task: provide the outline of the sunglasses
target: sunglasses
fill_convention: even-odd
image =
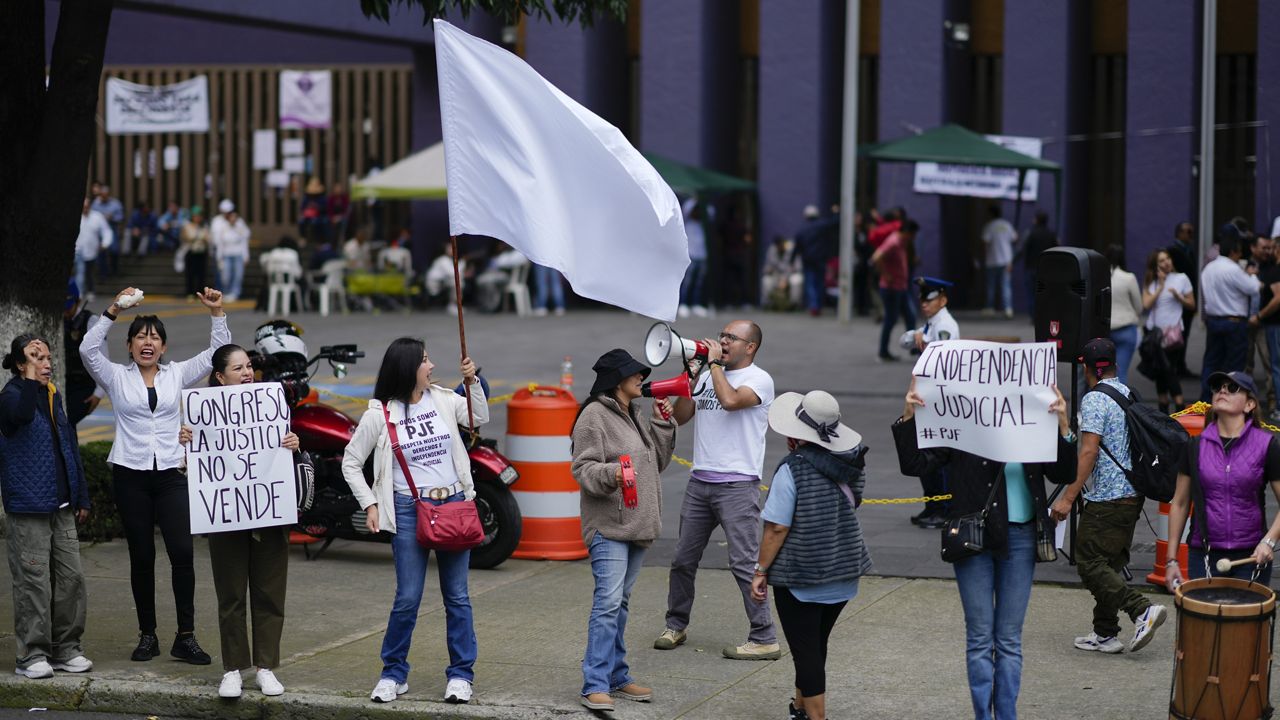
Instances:
[[[1241,385],[1233,381],[1221,381],[1210,386],[1211,392],[1216,394],[1224,390],[1229,394],[1235,394],[1241,392],[1243,389]]]

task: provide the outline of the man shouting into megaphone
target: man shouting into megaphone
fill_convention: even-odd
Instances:
[[[678,398],[674,410],[675,420],[682,425],[694,419],[694,462],[681,509],[679,538],[670,573],[666,627],[654,644],[655,649],[669,650],[685,643],[694,597],[696,571],[714,528],[722,526],[727,537],[731,568],[741,591],[750,626],[747,642],[722,650],[728,659],[773,660],[781,655],[768,603],[755,603],[750,596],[753,575],[768,572],[755,563],[760,543],[760,478],[762,473],[769,407],[774,398],[774,385],[770,375],[753,363],[762,341],[761,329],[755,322],[740,320],[727,324],[717,339],[707,339],[707,370],[697,376],[691,398]]]

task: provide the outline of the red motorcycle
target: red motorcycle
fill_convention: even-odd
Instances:
[[[355,431],[358,422],[332,406],[320,402],[309,384],[322,360],[328,362],[336,378],[346,377],[348,366],[366,355],[354,345],[323,346],[315,356],[308,359],[300,328],[286,321],[274,320],[259,327],[255,333],[254,366],[264,381],[281,382],[293,409],[291,428],[299,437],[301,449],[310,455],[315,471],[315,494],[311,508],[300,514],[293,541],[302,543],[308,559],[316,559],[337,539],[388,543],[389,533],[370,534],[365,525],[366,512],[359,506],[341,471],[343,454]],[[471,568],[493,568],[507,559],[515,549],[521,536],[522,515],[510,488],[520,477],[512,463],[496,450],[497,441],[464,432],[476,494],[475,500],[486,540],[470,554]],[[372,454],[364,467],[365,481],[373,486]],[[317,541],[322,543],[317,550],[310,549]]]

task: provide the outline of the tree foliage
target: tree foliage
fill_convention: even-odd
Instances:
[[[541,19],[558,18],[568,23],[577,22],[586,27],[591,27],[598,17],[626,18],[629,0],[360,0],[361,8],[366,16],[389,22],[392,6],[404,6],[422,9],[424,24],[437,17],[442,17],[450,9],[457,9],[465,19],[474,10],[479,10],[507,22],[515,22],[521,15],[529,15]]]

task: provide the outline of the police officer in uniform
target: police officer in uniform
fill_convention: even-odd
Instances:
[[[915,282],[918,289],[921,309],[925,322],[921,327],[904,333],[900,341],[902,348],[918,355],[929,343],[956,339],[960,337],[958,324],[947,309],[947,290],[954,283],[931,277],[916,277]],[[945,501],[927,501],[922,511],[910,518],[912,523],[923,528],[940,528],[945,524],[946,506]],[[946,481],[945,469],[920,477],[924,497],[945,494]]]

